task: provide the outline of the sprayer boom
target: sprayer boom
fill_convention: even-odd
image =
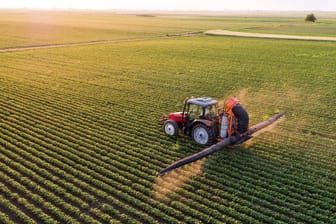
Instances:
[[[238,139],[234,136],[227,138],[197,153],[196,153],[184,158],[177,161],[172,164],[158,173],[158,176],[161,176],[172,170],[173,170],[182,166],[198,160],[203,158],[230,145],[238,145],[250,139],[254,133],[272,124],[280,118],[285,115],[284,111],[283,113],[278,114],[269,119],[265,121],[255,125],[250,128],[244,133],[238,137]]]

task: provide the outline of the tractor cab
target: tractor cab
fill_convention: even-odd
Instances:
[[[218,103],[217,101],[210,98],[202,97],[204,98],[194,98],[190,99],[185,102],[185,107],[183,107],[187,110],[183,113],[187,116],[187,124],[189,120],[190,123],[191,122],[197,119],[203,119],[211,121],[215,119],[217,115],[218,107],[217,108]]]

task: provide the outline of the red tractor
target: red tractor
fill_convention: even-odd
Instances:
[[[182,112],[175,112],[168,115],[163,114],[160,121],[163,125],[164,133],[170,136],[177,136],[180,129],[186,135],[191,136],[194,141],[202,145],[210,145],[217,141],[221,141],[224,139],[229,138],[233,139],[232,142],[235,142],[234,138],[239,139],[242,141],[241,134],[245,133],[248,129],[249,116],[245,109],[243,108],[235,97],[229,98],[225,103],[224,108],[219,108],[218,101],[207,97],[197,98],[186,99],[184,105]],[[244,141],[248,140],[250,136],[245,136]]]
[[[159,177],[169,172],[182,166],[198,160],[229,146],[236,146],[252,138],[252,135],[262,129],[272,124],[285,115],[284,111],[270,118],[251,127],[248,127],[249,123],[249,118],[248,114],[235,97],[229,98],[225,103],[222,109],[218,107],[218,102],[210,98],[203,97],[205,98],[198,98],[186,99],[182,112],[177,112],[166,115],[163,114],[159,122],[163,125],[163,129],[166,134],[170,136],[177,136],[180,129],[185,134],[190,136],[198,143],[202,145],[211,145],[201,151],[181,159],[173,163],[158,173]],[[216,140],[218,143],[214,144]]]

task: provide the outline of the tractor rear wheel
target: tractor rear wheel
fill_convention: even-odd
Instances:
[[[177,122],[176,122],[173,120],[168,120],[164,122],[163,129],[164,133],[169,136],[177,136],[178,132],[178,126]]]
[[[199,123],[192,128],[192,137],[196,143],[203,145],[209,145],[213,143],[214,141],[214,133],[211,127],[206,126],[205,124]]]

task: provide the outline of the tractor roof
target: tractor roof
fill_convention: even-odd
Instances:
[[[187,101],[188,104],[193,104],[198,105],[202,107],[205,107],[211,105],[215,105],[219,102],[217,101],[212,99],[212,98],[207,97],[203,97],[201,98],[192,98]]]

